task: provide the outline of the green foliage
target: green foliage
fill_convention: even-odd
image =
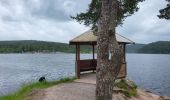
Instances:
[[[116,86],[121,89],[122,89],[122,92],[125,96],[130,97],[137,96],[137,85],[136,85],[133,83],[130,84],[130,86],[127,82],[127,80],[121,79],[123,80],[119,80],[119,81],[115,83],[115,87]]]
[[[170,54],[170,41],[157,41],[159,42],[154,42],[146,45],[137,51],[139,52],[137,53],[144,53],[159,54]]]
[[[73,46],[71,46],[65,43],[51,42],[40,41],[28,40],[25,40],[21,41],[0,41],[0,53],[22,53],[33,52],[31,53],[38,52],[42,52],[46,53],[51,52],[59,52],[74,53],[75,51],[75,47]],[[92,49],[92,47],[88,46],[81,46],[81,52],[84,53],[89,53]]]
[[[160,15],[157,16],[162,19],[166,19],[169,20],[170,18],[170,0],[165,0],[168,2],[167,6],[163,9],[162,9],[158,12],[160,12]]]
[[[74,78],[64,78],[57,81],[47,82],[39,82],[30,84],[26,84],[22,86],[20,90],[12,94],[4,96],[0,96],[0,100],[24,100],[25,98],[28,94],[29,93],[35,89],[42,89],[50,87],[61,83],[71,82],[76,78],[72,77]]]
[[[88,26],[92,25],[92,29],[97,29],[98,22],[101,11],[101,0],[92,0],[89,6],[89,7],[86,12],[78,14],[74,17],[71,17],[81,23],[84,23],[84,25]],[[117,5],[118,3],[117,8],[118,9],[117,16],[117,25],[121,25],[125,18],[135,13],[139,9],[137,5],[138,5],[138,3],[143,1],[145,0],[117,0]]]

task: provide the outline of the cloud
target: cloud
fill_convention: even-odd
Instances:
[[[145,43],[157,41],[161,40],[168,41],[170,40],[170,22],[166,20],[160,19],[156,16],[159,14],[159,10],[167,5],[165,1],[147,0],[146,1],[139,4],[140,9],[139,10],[139,11],[130,17],[127,18],[124,22],[123,27],[118,27],[117,30],[120,33],[128,37],[134,41],[138,43]]]
[[[68,43],[69,40],[85,31],[90,28],[82,25],[71,19],[70,20],[70,16],[86,10],[91,0],[14,0],[0,0],[0,40],[42,40],[49,41],[64,42]],[[165,7],[166,3],[165,1],[153,0],[147,0],[140,4],[140,10],[132,16],[127,18],[124,22],[123,26],[117,28],[117,32],[131,39],[136,42],[142,43],[146,43],[161,40],[169,40],[170,36],[169,29],[170,25],[169,21],[163,20],[158,19],[157,17],[159,9]]]
[[[15,0],[15,2],[11,2],[14,0],[1,0],[0,3],[0,26],[1,24],[0,33],[0,40],[42,40],[49,41],[64,42],[68,43],[68,41],[80,33],[81,33],[89,29],[89,28],[83,26],[73,20],[70,19],[70,16],[75,14],[86,9],[89,2],[80,2],[80,0],[28,0]]]
[[[48,20],[50,19],[58,21],[69,21],[71,20],[70,16],[75,14],[86,9],[88,4],[90,1],[91,0],[83,1],[82,2],[79,0],[15,0],[15,2],[11,2],[14,0],[2,0],[1,2],[0,0],[1,7],[0,11],[1,10],[6,13],[3,13],[1,14],[5,16],[2,16],[4,20],[9,21],[7,20],[11,21],[27,19],[30,17],[34,17],[40,19],[44,19]]]

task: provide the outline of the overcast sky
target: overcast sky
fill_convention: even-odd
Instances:
[[[71,19],[70,20],[70,16],[75,14],[86,10],[91,0],[0,0],[0,41],[9,40],[38,40],[51,41],[68,43],[69,40],[82,33],[88,30],[89,28],[82,25]],[[123,26],[117,28],[117,33],[118,33],[138,43],[147,43],[151,42],[160,41],[160,40],[165,41],[165,40],[170,41],[170,21],[158,19],[157,17],[159,9],[164,8],[166,4],[165,0],[145,0],[145,2],[139,4],[140,10],[132,16],[128,17],[124,22]]]

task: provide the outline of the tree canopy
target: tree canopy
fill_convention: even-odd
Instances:
[[[162,9],[158,12],[160,12],[160,15],[158,15],[159,18],[164,19],[170,20],[170,0],[165,0],[168,2],[167,6],[163,9]]]
[[[89,26],[91,25],[92,29],[97,29],[98,22],[101,11],[101,0],[92,0],[89,6],[89,7],[86,12],[85,12],[78,14],[74,17],[71,17],[81,23],[84,23],[84,25]],[[120,25],[122,25],[122,23],[126,17],[130,16],[136,12],[138,11],[139,7],[137,6],[139,2],[145,1],[143,0],[117,0],[117,5],[118,3],[117,8],[118,9],[117,16],[117,26]]]

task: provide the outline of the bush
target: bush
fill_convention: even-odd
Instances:
[[[137,84],[136,86],[133,82],[129,81],[128,83],[128,80],[125,80],[124,79],[117,81],[115,84],[115,86],[121,89],[122,89],[122,93],[126,96],[128,97],[137,96]]]

